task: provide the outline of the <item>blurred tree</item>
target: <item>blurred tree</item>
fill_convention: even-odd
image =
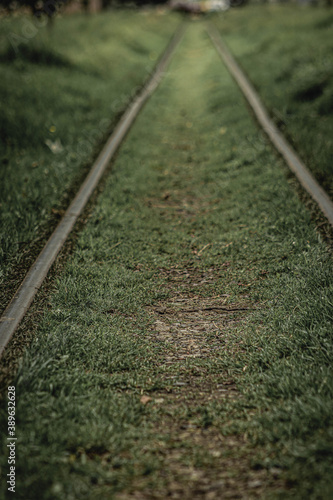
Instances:
[[[117,0],[119,1],[115,3],[118,5],[123,5],[121,4],[127,5],[125,4],[130,5],[130,4],[138,6],[148,5],[152,5],[165,4],[169,3],[169,0]],[[109,5],[114,2],[111,0],[105,0]]]
[[[58,12],[61,7],[69,2],[71,0],[8,0],[0,0],[0,5],[4,7],[7,10],[12,11],[22,7],[29,7],[34,15],[38,17],[44,14],[48,16],[49,18],[53,18],[56,12]]]
[[[104,10],[108,9],[112,4],[113,3],[112,0],[102,0],[101,5],[101,9]]]
[[[90,4],[89,0],[81,0],[83,10],[87,13],[88,13],[89,9],[89,2]]]

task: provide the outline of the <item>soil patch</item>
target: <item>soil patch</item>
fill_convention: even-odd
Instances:
[[[160,345],[158,363],[165,366],[164,378],[168,382],[167,389],[142,396],[141,403],[159,413],[154,425],[154,439],[147,444],[146,452],[153,455],[163,466],[158,474],[158,487],[151,487],[147,478],[141,478],[132,484],[130,490],[116,496],[118,500],[134,499],[138,500],[169,498],[183,500],[203,499],[207,500],[222,499],[244,499],[261,498],[267,489],[282,487],[281,471],[275,468],[268,470],[257,466],[255,458],[258,454],[246,440],[246,436],[224,435],[220,425],[216,426],[207,409],[211,405],[224,406],[243,397],[238,391],[235,382],[226,373],[214,374],[208,372],[200,361],[208,361],[218,357],[227,346],[230,330],[243,321],[253,306],[245,302],[231,303],[228,295],[204,297],[199,295],[205,286],[220,277],[220,270],[212,268],[204,270],[189,266],[185,268],[160,269],[160,276],[164,276],[171,298],[147,309],[154,319],[151,330],[151,343]]]

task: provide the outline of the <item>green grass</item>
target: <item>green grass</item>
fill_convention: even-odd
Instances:
[[[154,12],[139,14],[131,10],[124,12],[118,11],[88,16],[79,14],[56,19],[53,28],[43,27],[37,29],[31,18],[23,16],[2,18],[0,46],[1,95],[0,156],[1,171],[0,186],[1,219],[0,230],[0,280],[4,282],[9,268],[20,263],[24,255],[32,252],[30,245],[46,231],[53,212],[64,208],[108,132],[112,129],[118,116],[148,77],[158,58],[166,46],[178,22],[177,17],[159,15]],[[30,38],[23,38],[26,33],[35,34]]]
[[[27,350],[15,381],[17,393],[17,499],[111,499],[118,492],[145,491],[146,497],[167,498],[175,482],[184,499],[191,498],[207,477],[210,485],[219,480],[224,481],[222,491],[248,493],[249,478],[261,476],[258,487],[262,497],[278,496],[281,489],[281,498],[330,499],[332,492],[332,331],[331,327],[332,263],[324,244],[316,233],[307,212],[288,183],[285,166],[260,135],[235,86],[219,59],[200,23],[192,23],[161,87],[148,103],[121,148],[115,166],[63,272],[55,281],[35,339]],[[151,308],[169,305],[176,297],[185,297],[208,302],[225,297],[225,305],[247,305],[247,312],[232,314],[223,328],[218,315],[216,331],[201,331],[203,342],[210,350],[210,355],[166,364],[166,355],[179,352],[177,343],[156,338],[156,317]],[[237,385],[238,397],[226,399],[218,391],[218,384],[228,388],[231,383]],[[2,476],[7,472],[5,435],[2,435]],[[6,409],[1,410],[2,428],[6,427]],[[140,402],[143,394],[153,398],[147,405]]]
[[[323,7],[314,8],[310,7],[306,8],[291,4],[275,5],[250,5],[243,9],[233,9],[215,19],[220,31],[231,50],[257,89],[275,121],[294,146],[316,178],[331,195],[333,194],[332,140],[333,134],[333,63],[332,55],[333,45],[332,33],[333,19],[331,9]]]

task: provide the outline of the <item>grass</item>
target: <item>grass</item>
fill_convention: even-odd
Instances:
[[[331,326],[332,260],[287,178],[285,167],[262,137],[200,23],[192,23],[160,88],[148,103],[121,148],[115,166],[62,274],[55,279],[35,339],[25,354],[15,381],[17,396],[17,497],[26,499],[131,498],[136,490],[141,498],[166,498],[177,493],[180,498],[243,496],[266,498],[330,499],[332,492],[332,331]],[[3,438],[2,476],[7,471],[5,434]],[[1,411],[2,427],[6,427],[6,408]]]
[[[2,77],[0,84],[1,99],[0,152],[1,173],[0,186],[1,219],[0,240],[0,281],[4,287],[10,269],[22,265],[25,257],[34,253],[33,244],[49,231],[60,211],[66,207],[70,198],[86,172],[98,150],[123,110],[152,71],[158,57],[166,46],[178,22],[177,17],[165,17],[154,12],[138,14],[133,11],[118,11],[88,16],[79,14],[56,19],[53,27],[36,27],[31,18],[24,16],[1,18],[0,63]]]
[[[332,195],[333,183],[332,155],[333,117],[333,61],[331,55],[333,47],[332,36],[333,17],[330,8],[321,7],[315,8],[276,4],[278,5],[251,5],[243,9],[233,9],[215,19],[220,31],[233,53],[258,91],[276,123],[294,146],[320,184]]]

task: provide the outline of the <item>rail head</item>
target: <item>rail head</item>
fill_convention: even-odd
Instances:
[[[312,198],[318,205],[332,227],[333,227],[333,203],[329,196],[313,177],[309,170],[279,130],[270,117],[268,112],[261,100],[258,94],[237,62],[219,33],[215,25],[209,22],[206,27],[211,40],[225,65],[238,85],[253,111],[258,121],[262,128],[268,136],[271,142],[284,159],[290,169],[295,175],[300,183]]]

